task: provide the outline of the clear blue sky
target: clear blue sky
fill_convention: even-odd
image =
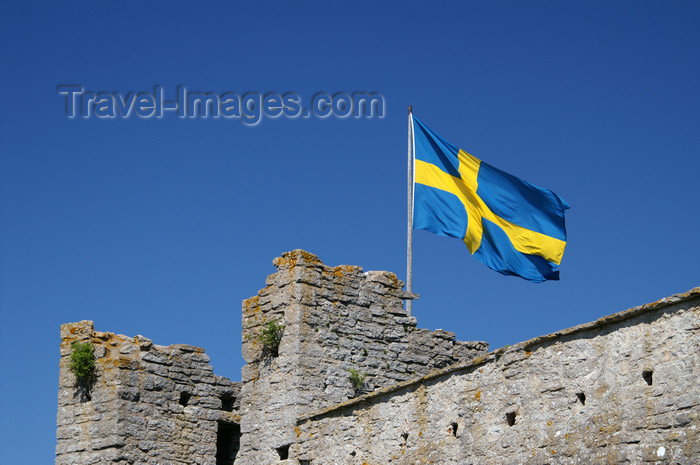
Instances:
[[[407,108],[446,139],[499,168],[560,194],[572,207],[567,214],[568,244],[558,282],[535,284],[495,273],[470,256],[462,241],[415,232],[414,289],[422,296],[413,309],[421,327],[451,329],[462,340],[485,340],[495,348],[585,322],[700,285],[698,233],[700,229],[700,2],[680,1],[263,2],[194,2],[153,0],[116,2],[2,2],[0,17],[0,235],[0,360],[0,463],[52,464],[54,454],[60,323],[93,319],[98,330],[151,337],[158,344],[187,343],[205,347],[217,374],[240,380],[240,302],[262,288],[273,258],[288,250],[303,247],[330,265],[353,264],[368,270],[390,270],[405,278]],[[78,84],[94,92],[149,92],[158,84],[173,98],[177,86],[211,92],[296,92],[307,100],[317,92],[379,91],[386,99],[385,119],[266,119],[253,128],[231,119],[130,118],[126,119],[67,118],[59,84]]]

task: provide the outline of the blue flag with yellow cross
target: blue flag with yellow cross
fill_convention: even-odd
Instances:
[[[440,137],[416,118],[412,116],[413,126],[414,179],[413,216],[413,228],[427,230],[440,235],[462,239],[472,255],[490,268],[505,275],[515,275],[532,282],[560,279],[558,268],[566,246],[565,211],[570,207],[564,200],[552,191],[540,188],[485,163]]]

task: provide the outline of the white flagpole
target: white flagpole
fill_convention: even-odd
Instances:
[[[407,277],[406,290],[412,293],[412,253],[413,209],[413,135],[412,112],[412,106],[409,106],[408,114],[408,188],[407,209],[408,213],[407,232]],[[408,316],[412,316],[412,300],[407,300],[405,305]]]

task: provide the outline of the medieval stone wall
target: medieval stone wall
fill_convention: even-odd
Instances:
[[[295,464],[313,465],[514,464],[640,464],[645,463],[700,464],[700,287],[688,293],[614,315],[601,320],[493,352],[488,356],[431,373],[427,376],[390,387],[301,418],[296,431],[298,436],[290,452]]]
[[[188,345],[159,346],[143,336],[130,337],[95,331],[91,321],[62,325],[56,465],[263,465],[564,464],[653,463],[690,465],[700,462],[700,289],[489,353],[484,342],[456,342],[453,332],[421,330],[402,308],[403,299],[414,298],[392,272],[365,272],[354,266],[328,267],[313,255],[298,249],[275,259],[276,272],[267,278],[265,289],[243,303],[243,355],[242,384],[214,375],[204,350]],[[90,386],[79,383],[68,367],[73,342],[90,341],[96,350],[97,377]],[[271,320],[285,327],[277,351],[266,349],[259,336]],[[362,385],[352,385],[351,370],[365,376]]]
[[[267,278],[266,287],[243,303],[243,356],[248,364],[242,369],[241,448],[236,464],[263,465],[277,463],[288,455],[288,448],[296,439],[294,429],[298,417],[314,410],[341,402],[366,392],[423,374],[486,353],[488,345],[483,342],[464,342],[455,340],[454,333],[416,328],[416,318],[408,316],[403,307],[403,299],[416,297],[402,290],[403,284],[393,273],[372,271],[364,273],[358,266],[327,267],[315,255],[299,250],[284,254],[273,261],[278,271]],[[285,326],[277,357],[267,353],[257,337],[265,324],[274,320]],[[356,370],[365,380],[357,390],[351,381],[351,370]]]
[[[238,401],[240,385],[213,374],[209,359],[202,349],[187,345],[158,346],[142,336],[130,337],[95,331],[91,321],[62,325],[57,426],[56,465],[125,465],[140,464],[185,465],[231,465],[238,447]],[[80,383],[68,367],[72,343],[90,341],[95,349],[97,376],[91,386]]]

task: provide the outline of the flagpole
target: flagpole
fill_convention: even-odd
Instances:
[[[413,209],[413,136],[412,113],[412,106],[408,107],[408,184],[407,207],[408,214],[407,227],[407,278],[406,288],[407,292],[412,292],[412,255]],[[405,306],[408,316],[412,316],[412,300],[408,299]]]

